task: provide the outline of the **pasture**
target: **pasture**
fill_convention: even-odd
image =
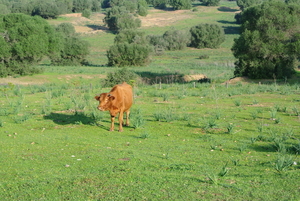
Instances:
[[[0,79],[0,136],[1,140],[0,155],[0,200],[299,200],[300,192],[300,162],[299,158],[300,144],[300,91],[299,74],[288,80],[259,80],[235,79],[225,84],[233,75],[234,67],[234,58],[230,50],[234,38],[238,36],[238,25],[234,24],[234,15],[237,10],[235,2],[223,1],[219,7],[205,7],[197,4],[198,11],[182,11],[177,15],[186,15],[161,26],[157,25],[145,26],[141,28],[148,34],[161,34],[173,26],[179,29],[190,27],[200,22],[219,23],[226,29],[226,40],[219,49],[205,49],[201,50],[188,48],[182,51],[167,52],[163,55],[154,57],[152,63],[145,67],[129,67],[139,75],[150,78],[165,76],[205,74],[212,79],[212,83],[191,82],[187,83],[170,81],[162,84],[154,80],[151,85],[137,82],[134,88],[134,102],[131,115],[131,125],[124,128],[124,132],[109,132],[110,117],[108,112],[101,112],[96,109],[98,103],[93,97],[99,93],[108,92],[111,88],[104,88],[102,84],[106,74],[117,69],[106,66],[105,50],[113,43],[114,35],[105,31],[93,33],[82,33],[83,37],[92,44],[92,52],[88,59],[92,65],[83,67],[61,67],[49,66],[45,60],[40,67],[45,69],[44,74],[22,77]],[[171,11],[152,11],[149,16],[167,16]],[[92,27],[90,23],[101,21],[101,19],[79,24],[84,27]],[[51,23],[66,21],[74,22],[70,18],[62,17]],[[203,54],[210,56],[208,59],[198,59]]]

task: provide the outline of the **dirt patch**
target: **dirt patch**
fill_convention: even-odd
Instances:
[[[192,18],[191,11],[187,10],[182,10],[170,11],[162,13],[157,13],[161,10],[153,9],[155,10],[149,10],[149,14],[145,17],[139,17],[142,23],[142,27],[151,27],[156,26],[161,27],[166,26],[170,26],[180,20]]]
[[[57,79],[64,82],[68,83],[70,80],[75,79],[81,78],[86,79],[102,79],[106,77],[106,75],[98,74],[92,75],[72,74],[69,74],[65,75],[55,76],[55,78],[54,78],[51,76],[45,75],[41,75],[27,76],[16,78],[10,77],[4,78],[0,78],[0,85],[6,85],[9,83],[16,85],[39,85],[47,83],[51,82],[50,81],[50,79]]]

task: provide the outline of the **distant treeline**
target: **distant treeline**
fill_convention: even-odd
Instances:
[[[126,6],[130,6],[134,9],[138,9],[139,5],[143,5],[152,6],[156,8],[164,9],[168,6],[172,6],[175,10],[182,9],[190,9],[192,6],[192,1],[196,0],[125,0],[63,0],[0,0],[0,14],[18,13],[22,13],[27,14],[33,16],[38,15],[46,19],[51,18],[56,18],[62,14],[83,12],[86,11],[97,12],[104,8],[108,8],[120,3],[125,4],[129,4]],[[215,0],[208,0],[211,1],[217,1]]]

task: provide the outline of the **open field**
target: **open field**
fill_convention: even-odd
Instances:
[[[156,77],[178,75],[191,75],[204,74],[212,79],[212,83],[175,83],[171,78],[167,85],[154,82],[150,85],[139,83],[134,88],[134,103],[131,116],[131,125],[124,128],[124,132],[108,132],[110,121],[109,112],[101,112],[96,109],[98,102],[94,99],[94,95],[111,90],[102,86],[102,82],[108,72],[113,72],[115,68],[107,67],[105,51],[112,43],[115,36],[101,27],[101,14],[96,14],[89,20],[79,23],[77,29],[94,32],[87,27],[99,26],[96,33],[82,33],[82,37],[92,44],[92,52],[89,58],[91,66],[81,67],[61,67],[49,66],[46,61],[40,66],[46,70],[44,74],[22,77],[0,79],[0,163],[0,200],[173,200],[299,200],[300,192],[300,162],[299,158],[300,146],[300,91],[299,74],[289,80],[250,80],[243,78],[236,78],[227,82],[233,76],[234,60],[230,50],[238,29],[233,17],[237,10],[235,2],[222,1],[219,7],[208,8],[198,5],[198,12],[183,11],[171,16],[171,11],[151,10],[148,21],[144,18],[145,25],[141,29],[150,34],[161,34],[172,26],[183,29],[201,22],[219,23],[229,30],[226,35],[226,40],[219,49],[208,49],[200,50],[188,48],[182,51],[167,52],[163,56],[153,57],[152,63],[146,67],[129,68],[145,77]],[[64,16],[51,23],[77,20]],[[209,55],[209,59],[201,60],[197,58],[204,54]]]

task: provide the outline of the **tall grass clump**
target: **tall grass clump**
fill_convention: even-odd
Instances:
[[[282,172],[287,170],[288,168],[292,166],[294,162],[294,158],[292,156],[285,154],[279,154],[276,160],[275,159],[274,167],[277,172],[282,173]]]
[[[144,118],[142,110],[139,107],[138,109],[132,110],[131,115],[130,113],[131,119],[130,117],[131,121],[131,125],[136,129],[141,127],[145,125],[146,122]]]

